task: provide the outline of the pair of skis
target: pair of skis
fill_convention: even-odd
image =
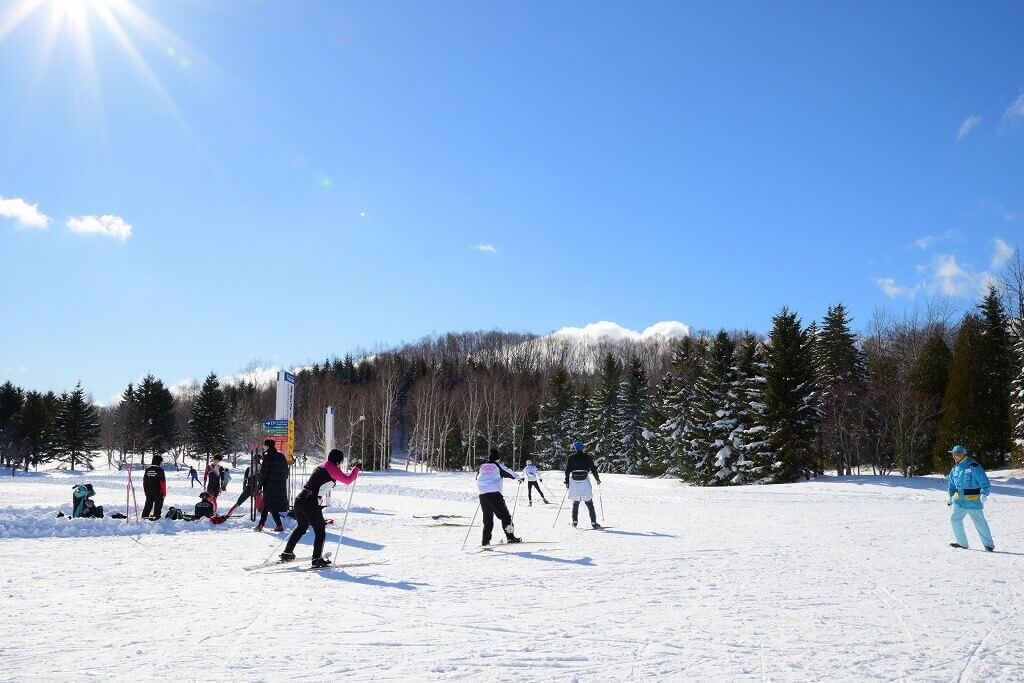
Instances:
[[[314,567],[310,564],[312,557],[301,560],[297,558],[293,560],[277,560],[268,564],[252,565],[243,569],[247,571],[273,570],[282,571],[318,571],[336,569],[343,569],[370,566],[384,565],[389,564],[389,560],[384,560],[344,563],[342,564],[332,564],[321,567]],[[323,557],[329,560],[332,554],[328,553]]]

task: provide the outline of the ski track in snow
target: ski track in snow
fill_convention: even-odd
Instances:
[[[57,520],[56,509],[68,510],[71,483],[90,481],[108,514],[123,507],[125,474],[103,470],[87,474],[55,473],[0,478],[0,527],[0,680],[319,680],[341,675],[353,680],[751,680],[1010,681],[1024,679],[1024,616],[1020,583],[1024,559],[1024,480],[997,475],[987,512],[1000,553],[951,550],[943,479],[831,478],[786,486],[697,489],[669,481],[607,475],[601,489],[612,530],[587,534],[569,527],[567,509],[552,530],[557,505],[518,506],[517,532],[526,539],[559,542],[473,555],[460,553],[466,527],[426,527],[413,515],[472,515],[476,504],[472,474],[368,474],[360,478],[338,562],[353,565],[329,571],[243,571],[270,555],[285,534],[254,534],[246,517],[220,525],[163,521],[138,525],[114,520]],[[188,487],[185,472],[168,472],[169,503],[190,512],[199,491]],[[337,520],[344,514],[342,491],[329,510]],[[338,529],[328,526],[327,551],[333,551]],[[515,485],[505,487],[510,506],[515,505]],[[309,557],[310,533],[297,553]],[[468,544],[479,544],[479,519]]]

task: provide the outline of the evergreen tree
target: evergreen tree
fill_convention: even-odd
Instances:
[[[993,441],[986,416],[984,387],[986,364],[981,357],[985,346],[980,318],[968,313],[961,324],[948,374],[948,381],[942,404],[942,413],[932,457],[937,466],[943,462],[947,471],[953,462],[947,452],[953,446],[959,444],[965,445],[971,454],[986,468],[1002,464],[1002,453],[998,448],[992,449]]]
[[[981,355],[983,383],[979,388],[982,393],[982,408],[989,438],[982,448],[992,454],[993,466],[1002,465],[1010,451],[1010,392],[1014,374],[1014,353],[1009,320],[995,286],[991,285],[979,306],[981,314],[982,351]]]
[[[84,459],[91,470],[91,464],[86,456],[99,444],[100,426],[96,407],[86,400],[84,391],[79,383],[71,393],[62,395],[56,415],[55,424],[55,445],[60,458],[69,464],[69,469],[74,470],[77,462]]]
[[[752,335],[748,335],[737,349],[737,375],[739,383],[738,402],[738,423],[733,440],[735,449],[739,452],[736,462],[737,483],[770,483],[773,477],[774,455],[771,451],[768,438],[770,434],[766,403],[767,367],[765,346]]]
[[[664,398],[661,405],[665,418],[658,431],[658,449],[663,455],[666,474],[674,475],[686,480],[693,480],[694,451],[690,438],[691,411],[695,401],[695,387],[703,360],[703,339],[694,339],[688,336],[682,339],[674,351],[671,363],[672,384],[663,388]]]
[[[1024,468],[1024,318],[1018,318],[1015,322],[1015,331],[1016,373],[1011,389],[1011,410],[1012,466],[1016,468]]]
[[[145,377],[134,392],[134,405],[137,412],[137,423],[140,429],[140,446],[143,454],[149,450],[153,455],[166,453],[173,445],[177,431],[177,422],[175,413],[173,396],[161,381],[150,374]]]
[[[602,472],[618,472],[621,464],[622,438],[619,429],[621,422],[621,410],[619,388],[621,369],[613,355],[609,352],[605,356],[600,377],[591,396],[588,411],[588,424],[586,441],[598,470]]]
[[[649,404],[647,372],[639,358],[632,356],[626,369],[626,376],[621,385],[620,394],[621,415],[618,430],[621,436],[621,460],[616,470],[630,474],[636,473],[648,459],[648,444],[647,413]]]
[[[736,476],[735,463],[739,455],[733,448],[733,433],[739,424],[737,417],[739,387],[737,381],[734,355],[735,345],[724,330],[718,333],[706,358],[695,388],[695,403],[693,407],[687,432],[695,460],[692,468],[694,482],[703,485],[719,485],[731,483]]]
[[[773,319],[773,328],[768,340],[765,394],[767,423],[771,426],[769,446],[776,459],[770,479],[775,482],[790,482],[813,476],[817,470],[814,446],[820,414],[816,406],[817,399],[814,387],[814,365],[812,355],[812,341],[807,330],[802,329],[797,315],[784,308]]]
[[[661,427],[667,420],[666,408],[670,397],[675,395],[676,389],[674,375],[669,371],[664,374],[647,411],[644,437],[647,441],[645,456],[638,465],[638,473],[648,476],[659,476],[665,474],[671,465],[665,439],[661,431]]]
[[[55,457],[55,425],[59,398],[52,392],[43,393],[30,391],[25,394],[24,401],[13,422],[13,436],[16,447],[20,453],[25,470],[28,471],[30,465],[37,467]]]
[[[221,454],[227,451],[230,445],[229,422],[229,409],[226,397],[215,374],[211,373],[206,379],[194,404],[190,424],[191,439],[197,453],[205,453],[208,462],[211,456]]]
[[[553,371],[548,383],[547,399],[539,408],[539,419],[535,426],[535,439],[537,446],[535,457],[538,467],[556,469],[562,467],[567,459],[569,446],[574,440],[571,423],[573,415],[575,393],[570,377],[564,366],[560,365]]]
[[[587,435],[589,419],[589,408],[591,393],[589,386],[584,382],[579,382],[575,388],[573,404],[568,421],[568,439],[569,445],[578,440],[587,444]]]
[[[865,402],[863,396],[867,380],[867,371],[864,355],[857,346],[856,336],[850,329],[850,320],[845,306],[841,303],[829,307],[822,326],[813,338],[816,385],[819,391],[818,406],[822,414],[822,442],[825,453],[831,460],[839,474],[852,475],[852,466],[858,464],[850,461],[856,450],[848,446],[859,437],[856,433],[863,421],[858,413],[864,409]]]
[[[0,388],[0,462],[11,463],[13,468],[14,456],[14,418],[21,409],[24,401],[24,391],[7,380]]]
[[[942,403],[947,387],[952,354],[940,328],[936,328],[927,337],[911,371],[909,379],[913,399],[919,403],[922,410],[934,416],[932,420],[933,425],[926,435],[921,445],[921,452],[925,454],[920,466],[911,470],[911,474],[924,474],[930,471],[945,472],[950,468],[950,459],[945,449],[936,449],[936,431],[942,415]],[[940,458],[936,459],[938,450],[943,450]]]

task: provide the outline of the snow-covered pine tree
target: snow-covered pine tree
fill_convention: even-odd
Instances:
[[[737,360],[736,369],[738,385],[737,425],[732,438],[737,455],[734,466],[736,473],[732,483],[765,483],[774,459],[769,449],[767,438],[769,431],[766,419],[765,388],[766,361],[763,344],[753,335],[744,336],[737,348],[736,356]]]
[[[588,413],[591,395],[590,386],[584,381],[580,381],[575,385],[572,407],[568,417],[568,430],[567,434],[569,446],[577,440],[583,442],[589,449],[588,436]]]
[[[60,400],[52,391],[45,394],[35,391],[30,391],[25,394],[25,399],[21,408],[14,418],[13,433],[15,441],[22,455],[24,470],[28,470],[30,465],[35,466],[50,461],[58,456],[55,429]]]
[[[694,389],[703,359],[704,340],[687,336],[681,340],[674,350],[671,365],[671,384],[662,387],[665,396],[661,403],[661,408],[665,418],[658,431],[658,447],[664,459],[665,473],[676,476],[688,481],[693,479],[693,452],[689,437],[690,412],[694,402]]]
[[[647,414],[649,407],[647,373],[639,358],[635,356],[630,358],[620,390],[620,419],[619,432],[621,436],[621,460],[616,471],[632,474],[637,472],[648,459]]]
[[[734,468],[738,453],[734,452],[733,434],[737,426],[738,390],[734,356],[735,346],[728,333],[723,330],[717,334],[707,355],[695,388],[695,399],[687,432],[695,460],[693,466],[694,482],[701,485],[721,485],[730,483],[737,473]]]
[[[150,374],[143,378],[133,393],[141,431],[140,452],[144,454],[147,450],[154,454],[163,454],[173,446],[177,431],[177,422],[174,410],[174,398],[161,381]]]
[[[227,400],[216,375],[212,372],[205,380],[194,404],[190,424],[191,438],[196,452],[207,455],[207,465],[211,456],[225,453],[230,445],[229,422],[229,408]]]
[[[590,399],[588,410],[587,444],[598,470],[602,472],[620,472],[622,442],[620,427],[622,421],[619,386],[621,374],[620,364],[610,352],[605,355],[601,372]]]
[[[868,409],[863,398],[867,380],[867,367],[864,355],[858,347],[856,335],[851,331],[849,316],[844,305],[840,303],[829,307],[822,325],[818,330],[813,344],[819,407],[822,413],[822,449],[840,474],[850,475],[856,459],[861,436],[858,431],[865,422],[861,411]]]
[[[1016,468],[1024,468],[1024,318],[1017,318],[1015,322],[1015,339],[1016,371],[1011,390],[1012,466]]]
[[[638,466],[638,473],[648,476],[660,476],[666,473],[670,466],[668,462],[668,449],[660,427],[666,422],[665,407],[670,396],[674,395],[676,389],[674,377],[670,369],[663,376],[648,407],[644,435],[647,443],[645,451],[645,458]]]
[[[776,459],[767,478],[774,483],[789,482],[813,476],[818,469],[813,448],[820,415],[816,405],[817,401],[814,383],[814,367],[809,331],[801,328],[800,321],[795,313],[783,308],[773,319],[773,328],[768,338],[766,359],[767,363],[765,395],[767,423],[771,426],[769,440],[770,450]]]
[[[534,455],[537,465],[543,469],[557,469],[563,467],[568,455],[568,449],[573,440],[571,421],[574,405],[575,392],[569,374],[564,366],[560,365],[554,369],[548,383],[546,401],[539,406],[539,418],[534,427],[537,449]]]
[[[981,317],[982,350],[981,359],[983,366],[984,382],[976,388],[983,394],[982,409],[989,439],[983,448],[993,454],[992,466],[1002,465],[1010,451],[1010,394],[1014,373],[1014,351],[1010,328],[1010,321],[996,287],[991,284],[979,306]]]
[[[97,410],[91,402],[86,400],[84,391],[79,382],[71,393],[62,395],[57,411],[54,428],[55,441],[61,460],[68,463],[71,470],[75,469],[77,463],[85,460],[91,470],[91,465],[87,460],[86,455],[99,444],[100,428]]]

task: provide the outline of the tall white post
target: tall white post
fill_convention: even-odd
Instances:
[[[333,407],[328,406],[326,410],[325,421],[325,440],[324,444],[325,452],[324,454],[326,458],[334,447],[335,435],[334,429],[335,425],[334,420],[335,416]]]

